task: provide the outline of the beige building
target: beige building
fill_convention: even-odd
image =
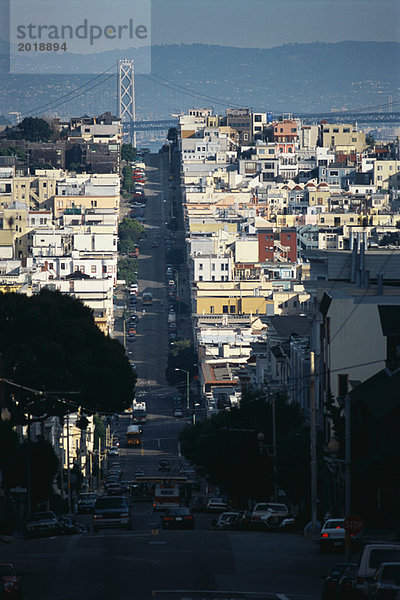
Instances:
[[[365,139],[365,133],[358,131],[357,126],[352,124],[335,124],[323,123],[321,126],[321,132],[322,146],[325,147],[338,149],[338,147],[343,147],[349,150],[354,150],[359,153],[367,146]]]
[[[376,160],[373,169],[373,178],[374,184],[378,190],[382,190],[400,187],[400,160]]]

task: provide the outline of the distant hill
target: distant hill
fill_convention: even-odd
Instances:
[[[137,112],[139,118],[160,117],[195,106],[213,106],[216,111],[222,111],[225,106],[248,106],[258,110],[270,110],[275,113],[284,112],[315,112],[339,108],[356,109],[367,106],[386,104],[390,95],[395,99],[400,82],[400,43],[348,42],[333,43],[291,44],[268,49],[240,48],[211,45],[174,45],[156,46],[152,48],[152,76],[136,76]],[[91,79],[94,75],[10,75],[2,73],[0,77],[0,111],[18,110],[24,113],[35,107],[54,101]],[[49,107],[49,113],[67,117],[86,113],[91,114],[116,109],[116,77],[112,77],[103,84],[69,102],[60,105],[58,111]],[[76,64],[86,60],[97,73],[103,71],[116,62],[121,53],[111,51],[89,56],[72,56],[67,59]],[[133,55],[133,51],[126,52],[126,56]],[[184,88],[189,94],[181,93]],[[69,100],[67,95],[62,101]]]

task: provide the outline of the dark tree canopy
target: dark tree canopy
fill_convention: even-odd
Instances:
[[[16,293],[0,294],[0,348],[3,376],[26,387],[49,392],[57,391],[61,394],[50,394],[44,399],[7,385],[3,386],[15,420],[20,418],[24,412],[23,407],[31,401],[30,412],[34,415],[63,414],[71,410],[71,406],[60,401],[62,397],[81,406],[88,411],[120,411],[129,406],[133,399],[133,391],[136,379],[123,348],[119,342],[104,335],[95,324],[91,310],[75,298],[44,289],[40,294],[30,297]],[[78,391],[79,394],[69,395],[64,392]]]
[[[136,148],[133,147],[132,144],[122,144],[121,149],[121,159],[127,161],[134,161],[136,157]]]
[[[55,137],[55,133],[48,122],[42,118],[32,117],[26,117],[7,135],[11,139],[23,139],[27,141],[35,142],[40,141],[47,142]]]

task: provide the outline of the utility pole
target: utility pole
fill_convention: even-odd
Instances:
[[[351,513],[351,418],[350,399],[349,394],[346,393],[345,398],[345,516],[348,517]]]
[[[276,428],[276,420],[275,399],[276,401],[275,392],[272,395],[272,432],[273,454],[273,465],[274,487],[274,501],[277,502],[278,500],[278,496],[277,473],[277,451]]]
[[[311,415],[310,438],[311,471],[311,516],[312,530],[316,532],[317,526],[317,464],[316,441],[316,410],[315,387],[315,354],[312,350],[310,353],[310,401]]]
[[[69,429],[69,414],[68,412],[66,417],[67,423],[67,473],[67,477],[68,499],[68,512],[71,513],[72,511],[71,487],[71,483],[70,462],[70,452]]]

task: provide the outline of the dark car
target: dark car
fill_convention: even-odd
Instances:
[[[110,496],[98,498],[96,502],[93,515],[93,531],[96,532],[103,528],[109,528],[120,527],[128,530],[131,529],[130,513],[128,504],[126,498],[123,496]]]
[[[30,514],[25,523],[25,535],[28,537],[32,537],[59,534],[59,523],[56,514],[52,511],[44,511]]]
[[[80,494],[78,501],[77,510],[79,514],[89,513],[93,513],[94,506],[98,496],[94,493],[89,492]]]
[[[161,459],[158,464],[158,470],[161,471],[169,471],[171,467],[170,462],[170,461],[165,459]]]
[[[58,521],[59,519],[59,533],[62,535],[72,535],[76,534],[87,533],[87,529],[85,525],[80,523],[71,515],[60,515]]]
[[[168,509],[167,508],[161,520],[161,524],[163,529],[194,529],[195,525],[194,522],[194,518],[189,508],[183,507],[172,507]]]
[[[338,588],[338,592],[337,596],[340,600],[353,599],[357,597],[356,583],[357,579],[358,569],[358,563],[349,564],[345,570],[339,581]]]
[[[327,600],[336,599],[338,596],[339,583],[342,577],[345,573],[349,566],[355,566],[350,563],[337,563],[333,565],[325,579],[324,585],[322,593],[322,600]]]
[[[20,580],[15,570],[14,566],[10,563],[0,563],[0,586],[1,598],[6,598],[18,600],[22,600],[22,593],[20,584]]]

